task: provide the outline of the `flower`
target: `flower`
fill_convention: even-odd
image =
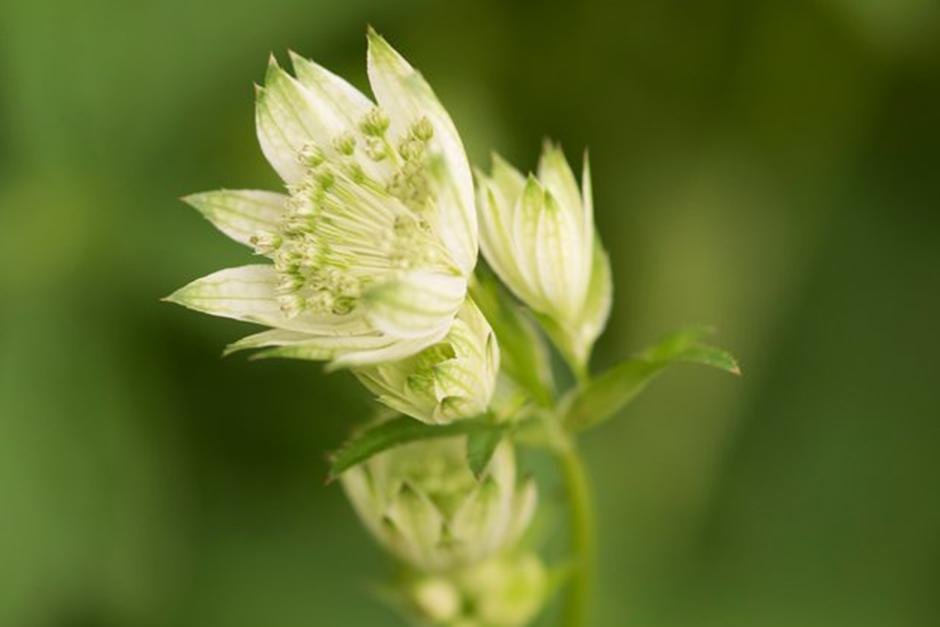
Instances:
[[[534,512],[536,497],[534,481],[527,480],[518,485],[513,450],[508,441],[499,444],[480,479],[473,475],[466,458],[466,435],[424,440],[389,449],[346,471],[341,477],[344,489],[364,524],[386,549],[419,570],[426,572],[440,572],[477,562],[514,544],[528,525]]]
[[[529,623],[544,604],[551,589],[551,577],[537,555],[530,553],[516,554],[510,553],[488,559],[447,575],[428,575],[419,577],[406,588],[406,603],[423,623],[451,627],[520,627]]]
[[[481,247],[487,262],[517,297],[538,314],[544,326],[560,349],[579,371],[585,367],[593,344],[605,325],[611,305],[612,289],[609,260],[595,231],[589,165],[585,155],[581,191],[560,147],[545,143],[536,175],[525,176],[498,156],[494,155],[491,176],[478,172],[477,202],[479,211]]]
[[[412,357],[403,360],[352,370],[358,379],[388,407],[427,423],[445,424],[457,419],[481,414],[487,409],[493,394],[499,369],[499,351],[495,336],[487,321],[472,301],[468,298],[444,339]]]
[[[274,262],[222,270],[191,283],[167,299],[209,314],[249,321],[271,327],[236,344],[233,348],[270,348],[265,354],[331,361],[333,367],[377,364],[414,355],[445,337],[466,296],[468,279],[476,262],[478,242],[472,178],[460,138],[450,118],[424,79],[381,37],[370,29],[368,36],[368,74],[377,105],[344,80],[312,62],[291,53],[296,78],[280,67],[272,55],[263,87],[257,87],[256,123],[261,149],[287,186],[287,194],[248,190],[207,192],[185,198],[224,233]]]

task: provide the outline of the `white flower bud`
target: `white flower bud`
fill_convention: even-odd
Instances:
[[[466,460],[466,436],[425,440],[390,449],[345,472],[341,478],[345,491],[364,524],[386,549],[422,572],[442,572],[477,562],[514,545],[527,526],[534,511],[536,496],[534,483],[529,480],[517,486],[513,448],[507,441],[499,445],[482,477],[475,478]],[[431,604],[439,608],[446,604],[437,599]]]
[[[373,367],[354,369],[354,373],[367,388],[377,395],[379,401],[395,410],[427,423],[442,424],[483,413],[487,409],[495,387],[499,364],[498,344],[488,323],[474,303],[467,299],[443,340],[410,358]]]
[[[477,202],[480,217],[481,247],[488,262],[506,285],[530,308],[542,315],[547,331],[571,363],[579,370],[585,366],[594,342],[606,323],[610,308],[612,287],[608,259],[595,232],[589,166],[585,156],[581,190],[560,148],[546,143],[538,168],[538,175],[526,177],[496,155],[491,176],[479,175]]]
[[[511,553],[482,561],[444,576],[438,575],[420,577],[405,589],[406,600],[421,620],[432,625],[460,626],[519,627],[529,624],[544,604],[550,589],[550,579],[544,566],[536,555]]]

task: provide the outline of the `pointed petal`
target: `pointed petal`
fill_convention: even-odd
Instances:
[[[544,296],[538,288],[538,232],[545,196],[542,187],[534,177],[530,176],[520,197],[515,206],[512,225],[515,256],[522,280],[517,296],[537,311],[543,312],[548,308]]]
[[[167,300],[207,314],[266,325],[272,327],[296,331],[331,334],[335,335],[363,329],[364,325],[360,319],[339,317],[321,318],[305,313],[293,318],[287,318],[281,311],[276,292],[278,277],[271,265],[249,265],[219,271],[192,282],[170,295]]]
[[[259,141],[265,156],[284,181],[289,184],[296,182],[303,176],[305,170],[298,160],[298,154],[308,142],[327,147],[331,135],[312,103],[309,94],[297,81],[278,66],[276,59],[271,56],[263,88],[258,89],[256,99],[256,122]]]
[[[447,239],[465,238],[466,242],[444,240],[454,253],[463,270],[469,274],[475,260],[477,243],[477,230],[472,178],[464,148],[451,118],[422,76],[379,35],[370,29],[368,35],[368,73],[371,86],[380,106],[388,113],[391,121],[390,132],[397,138],[407,133],[409,126],[425,116],[435,130],[429,144],[432,155],[441,158],[446,180],[438,180],[438,204],[442,224],[466,224],[464,229],[453,229]],[[473,255],[466,255],[465,248],[471,248]]]
[[[248,336],[228,346],[224,354],[250,349],[266,347],[270,349],[255,354],[253,358],[264,358],[277,357],[319,361],[332,359],[337,356],[351,352],[374,350],[388,346],[394,342],[386,337],[373,334],[367,335],[318,336],[305,333],[276,329]]]
[[[594,263],[595,232],[593,210],[593,195],[588,151],[584,151],[581,186],[582,191],[583,231],[583,252],[584,256],[582,260],[583,267],[582,272],[587,282],[591,274]]]
[[[611,310],[613,285],[609,258],[600,241],[599,236],[595,236],[593,251],[593,258],[591,280],[587,292],[584,309],[581,316],[581,329],[582,343],[586,344],[588,355],[591,347],[606,325]]]
[[[319,65],[290,51],[291,62],[298,80],[314,97],[314,102],[323,119],[330,121],[330,125],[337,134],[351,127],[355,127],[374,105],[372,101],[356,88],[345,80]]]
[[[526,177],[513,166],[499,155],[493,152],[492,157],[492,182],[497,195],[501,202],[510,206],[514,205],[516,201],[523,191],[526,183]]]
[[[243,244],[250,245],[249,238],[262,232],[273,232],[277,230],[279,222],[285,211],[284,204],[289,198],[285,195],[267,191],[251,190],[220,190],[194,194],[184,197],[183,200],[195,208],[218,229],[234,240]]]
[[[513,214],[515,198],[511,201],[503,201],[495,190],[491,180],[486,180],[480,183],[477,194],[479,215],[480,237],[480,246],[486,260],[503,282],[517,292],[524,291],[524,282],[518,268],[514,247],[512,234]]]
[[[547,302],[551,303],[559,318],[564,321],[576,324],[587,286],[581,279],[581,233],[576,217],[561,207],[550,192],[545,191],[543,208],[539,215],[537,231],[536,258],[537,274],[541,291]]]
[[[572,214],[578,220],[582,220],[582,207],[581,196],[573,173],[560,147],[546,141],[538,166],[538,178],[541,183],[555,198],[563,210]]]
[[[463,277],[421,270],[405,273],[398,277],[371,287],[364,294],[364,315],[376,329],[398,338],[417,338],[425,336],[441,328],[447,329],[465,297],[467,285]]]

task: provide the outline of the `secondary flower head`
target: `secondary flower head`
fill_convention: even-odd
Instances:
[[[364,524],[388,550],[421,571],[439,572],[476,562],[513,545],[528,525],[535,508],[536,496],[534,483],[530,480],[518,485],[512,446],[505,442],[499,445],[481,477],[474,476],[467,462],[465,435],[446,438],[425,440],[390,449],[345,472],[341,477],[345,491]]]
[[[477,253],[477,229],[472,180],[463,147],[452,121],[423,78],[383,38],[369,30],[368,75],[377,104],[341,78],[292,53],[293,77],[271,57],[264,85],[257,88],[256,129],[263,152],[285,183],[288,194],[257,191],[222,191],[193,195],[186,199],[227,235],[250,246],[273,263],[227,269],[194,282],[172,295],[169,299],[202,312],[264,324],[273,329],[246,339],[237,348],[275,347],[272,356],[287,348],[293,357],[333,360],[335,366],[374,364],[413,355],[444,338],[464,300]]]
[[[444,339],[412,357],[399,361],[355,369],[354,373],[365,386],[377,396],[378,400],[391,408],[427,423],[443,424],[482,413],[487,409],[493,394],[499,369],[499,351],[495,336],[489,324],[474,303],[468,298]]]
[[[595,231],[589,165],[585,156],[581,190],[560,148],[546,143],[535,175],[525,176],[498,156],[494,156],[491,176],[479,172],[477,201],[479,210],[481,247],[488,263],[515,295],[538,314],[559,347],[578,368],[584,367],[594,342],[606,323],[610,307],[612,290],[608,258]]]
[[[546,600],[552,586],[550,574],[536,555],[511,553],[492,558],[446,575],[428,575],[420,577],[408,585],[406,592],[406,607],[410,607],[422,623],[450,627],[519,627],[529,624]]]

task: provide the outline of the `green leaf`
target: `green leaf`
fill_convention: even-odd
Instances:
[[[491,271],[478,267],[475,277],[471,282],[471,295],[495,332],[500,348],[502,368],[536,403],[544,407],[552,406],[554,397],[549,350],[535,324],[522,308],[515,304],[511,295],[502,287]]]
[[[727,351],[700,342],[702,338],[711,332],[704,327],[692,327],[669,335],[637,356],[626,360],[596,378],[572,397],[564,416],[564,424],[569,431],[580,431],[596,425],[612,417],[638,395],[655,376],[670,364],[684,362],[710,366],[738,375],[740,370],[736,361]]]
[[[505,434],[505,429],[495,428],[493,429],[470,433],[467,437],[467,459],[474,476],[480,478],[485,470],[497,447],[502,440]]]
[[[445,425],[431,425],[420,422],[410,417],[401,416],[367,428],[355,435],[345,443],[332,455],[328,481],[332,481],[346,470],[388,449],[408,443],[426,439],[446,437],[469,434],[479,434],[495,431],[502,435],[507,426],[493,423],[487,415],[461,420]]]

